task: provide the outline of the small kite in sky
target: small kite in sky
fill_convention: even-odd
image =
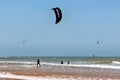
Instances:
[[[99,44],[99,41],[97,41],[97,44]]]
[[[60,8],[56,7],[57,8],[52,8],[52,10],[54,10],[56,16],[56,20],[55,24],[59,23],[61,21],[62,17],[62,13]]]
[[[24,45],[27,41],[28,40],[23,40],[22,44],[23,43]]]

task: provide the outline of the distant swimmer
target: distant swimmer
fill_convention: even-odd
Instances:
[[[69,59],[67,64],[70,64]]]
[[[42,66],[40,65],[40,61],[41,60],[37,59],[37,67],[38,67]]]
[[[63,60],[61,60],[61,64],[63,64]]]

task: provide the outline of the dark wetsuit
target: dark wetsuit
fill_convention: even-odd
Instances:
[[[40,67],[40,61],[41,60],[37,59],[37,68],[39,64]]]
[[[69,64],[70,64],[69,60],[68,63]]]
[[[61,64],[63,64],[63,61],[61,61]]]

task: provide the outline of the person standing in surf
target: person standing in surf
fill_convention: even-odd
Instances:
[[[70,64],[69,59],[67,63],[68,64]]]
[[[61,64],[63,64],[63,60],[61,60]]]
[[[37,67],[38,67],[42,66],[40,65],[40,61],[41,60],[37,59]]]

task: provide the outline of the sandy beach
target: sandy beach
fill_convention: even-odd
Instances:
[[[79,67],[80,68],[74,67],[68,67],[58,66],[54,66],[44,65],[44,66],[37,68],[36,66],[32,67],[26,67],[18,66],[14,66],[0,67],[0,80],[120,80],[120,70],[104,69],[95,68],[91,68]]]

